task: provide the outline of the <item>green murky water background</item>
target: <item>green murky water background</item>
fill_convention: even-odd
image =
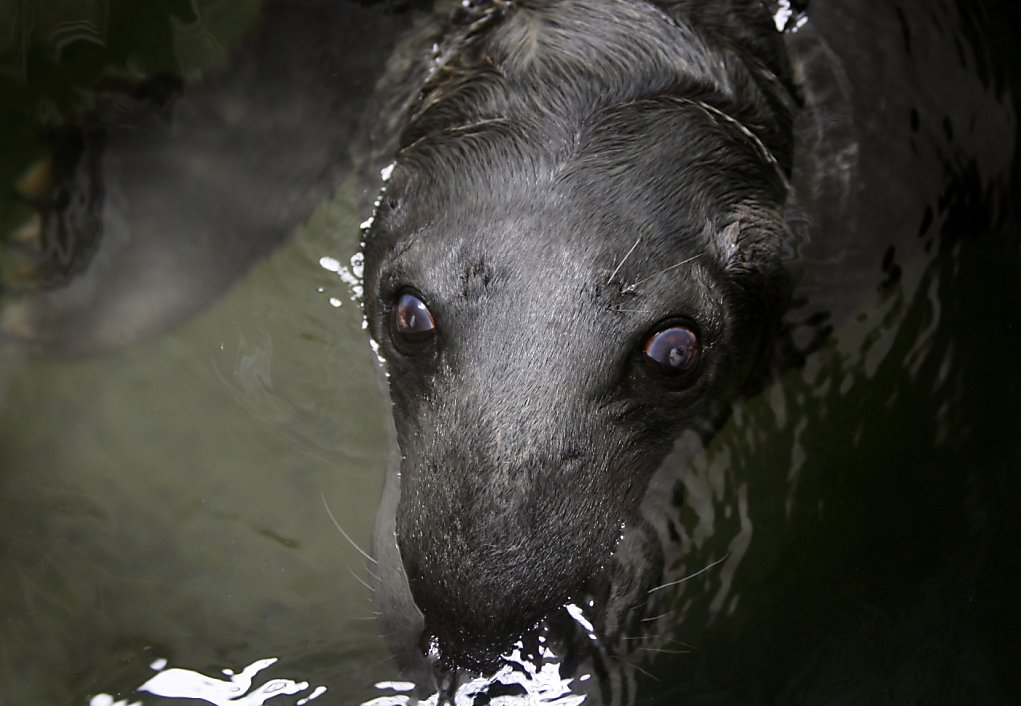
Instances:
[[[0,542],[4,557],[0,662],[1,703],[84,703],[84,695],[142,683],[152,658],[163,657],[193,668],[216,665],[241,667],[258,658],[289,654],[322,669],[320,677],[355,683],[366,664],[387,658],[376,638],[368,590],[359,583],[365,562],[334,527],[326,507],[363,547],[369,543],[386,447],[386,404],[361,325],[361,315],[341,280],[317,264],[322,255],[344,255],[356,249],[356,221],[348,203],[324,206],[271,260],[261,264],[210,310],[165,338],[101,358],[76,361],[29,361],[7,350],[2,359]]]

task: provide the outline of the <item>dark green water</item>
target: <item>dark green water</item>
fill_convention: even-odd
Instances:
[[[295,229],[294,236],[202,312],[165,335],[100,357],[39,359],[7,344],[0,355],[0,705],[185,702],[134,691],[152,676],[155,661],[222,680],[263,658],[279,659],[257,678],[308,683],[268,703],[293,704],[325,685],[317,703],[355,704],[375,696],[374,683],[394,676],[374,622],[362,557],[337,531],[330,513],[361,546],[368,546],[387,453],[387,404],[349,287],[320,261],[327,256],[346,264],[357,249],[359,214],[353,187],[344,189]],[[732,419],[684,477],[679,576],[727,559],[677,589],[666,637],[637,652],[641,704],[1021,704],[1021,559],[1018,511],[1021,506],[1021,261],[1017,221],[952,204],[976,192],[975,184],[948,184],[946,203],[935,204],[930,245],[885,274],[876,253],[875,297],[804,365],[738,406]],[[45,151],[38,130],[76,118],[91,105],[91,89],[102,74],[168,72],[194,78],[222,70],[254,17],[254,3],[7,2],[0,7],[0,88],[6,102],[0,134],[0,183],[11,183]],[[3,192],[0,231],[7,233],[30,212]],[[904,91],[928,90],[906,80]]]

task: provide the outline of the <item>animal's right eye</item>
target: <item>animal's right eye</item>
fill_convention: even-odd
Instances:
[[[412,293],[406,292],[398,297],[396,305],[393,309],[393,331],[396,342],[411,344],[422,343],[431,339],[436,334],[436,325],[433,317],[427,306],[419,297]]]

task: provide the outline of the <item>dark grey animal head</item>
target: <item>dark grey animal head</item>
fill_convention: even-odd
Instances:
[[[395,533],[413,597],[426,619],[421,648],[437,650],[445,664],[483,670],[521,634],[572,599],[598,592],[625,528],[639,523],[638,506],[649,479],[681,431],[710,429],[762,360],[785,292],[780,253],[790,121],[781,58],[770,65],[752,57],[740,38],[720,41],[721,22],[700,28],[679,9],[624,1],[603,3],[555,2],[502,5],[455,22],[436,67],[411,111],[395,164],[365,244],[365,308],[372,335],[386,361],[402,463]],[[740,31],[764,18],[746,13]]]

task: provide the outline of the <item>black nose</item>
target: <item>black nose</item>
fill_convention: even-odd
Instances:
[[[436,680],[442,694],[444,685],[452,680],[456,681],[456,671],[461,670],[478,673],[490,673],[496,670],[499,665],[501,649],[490,635],[484,638],[466,633],[463,629],[448,621],[427,615],[425,617],[425,627],[420,637],[419,646],[426,658],[432,661]],[[509,649],[509,642],[505,647]]]

